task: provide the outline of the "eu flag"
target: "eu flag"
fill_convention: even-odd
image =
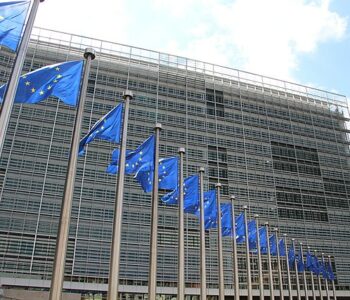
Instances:
[[[85,150],[84,147],[96,138],[112,142],[119,144],[120,142],[122,119],[122,114],[123,104],[121,103],[109,112],[94,124],[94,125],[85,137],[81,139],[79,146],[79,156],[84,155]]]
[[[71,61],[68,62],[46,66],[21,76],[19,80],[18,86],[14,102],[17,103],[28,103],[32,104],[37,103],[46,99],[50,96],[56,96],[65,103],[72,106],[76,106],[78,99],[80,88],[80,84],[83,66],[83,61]],[[7,87],[7,83],[0,87],[0,104],[3,100],[4,93]]]
[[[285,257],[286,255],[286,247],[285,242],[283,238],[282,237],[279,241],[279,252],[281,257]]]
[[[231,204],[227,203],[223,204],[221,204],[221,220],[222,232],[222,236],[232,236],[232,211]]]
[[[328,261],[327,263],[327,267],[326,267],[328,275],[328,279],[332,280],[331,281],[335,280],[335,276],[333,272],[331,263]]]
[[[313,273],[316,273],[314,274],[319,275],[321,271],[320,268],[320,264],[317,257],[318,256],[312,255],[312,262],[313,266],[312,269]]]
[[[263,254],[267,254],[267,231],[265,226],[263,226],[259,228],[259,233],[260,245],[261,253]]]
[[[241,243],[245,241],[245,221],[244,212],[242,212],[236,219],[235,221],[236,225],[236,239],[237,243]]]
[[[30,6],[30,1],[20,1],[4,2],[0,3],[0,45],[5,46],[14,51],[16,51],[20,42],[21,37],[29,6]]]
[[[166,190],[176,189],[178,186],[178,157],[172,157],[170,158],[164,158],[159,160],[158,183],[158,188]],[[145,164],[140,167],[135,176],[135,177],[145,192],[152,192],[154,172],[153,161]]]
[[[152,134],[148,139],[143,142],[136,150],[132,151],[126,151],[126,157],[125,174],[135,174],[143,164],[151,162],[154,160],[155,137]],[[119,153],[119,149],[115,149],[112,154],[112,160],[107,169],[107,173],[114,174],[118,173]]]
[[[184,180],[183,186],[184,190],[184,212],[188,213],[195,214],[198,209],[199,205],[199,176],[197,175],[192,175]],[[161,198],[163,202],[170,205],[173,204],[177,204],[178,202],[179,194],[179,190],[177,187],[175,190],[165,195]]]
[[[322,275],[324,279],[329,279],[329,275],[326,268],[325,263],[322,261],[319,262],[320,266],[320,272]]]
[[[248,223],[248,233],[249,249],[252,250],[256,250],[257,248],[257,236],[256,225],[256,221],[254,220],[250,220]]]
[[[297,264],[298,272],[303,272],[305,270],[305,266],[303,261],[301,248],[299,248],[299,253],[300,254],[296,255]]]
[[[204,192],[204,213],[205,229],[207,230],[218,227],[217,226],[217,211],[216,194],[216,190],[210,190],[206,192]],[[200,206],[195,213],[195,214],[199,219],[200,217]]]
[[[277,235],[273,234],[269,237],[270,253],[272,256],[276,256],[277,254],[277,243],[276,236]]]
[[[288,256],[288,260],[290,268],[292,269],[294,268],[295,258],[296,260],[295,252],[293,244],[289,249]]]

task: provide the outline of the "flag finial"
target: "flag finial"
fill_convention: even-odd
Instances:
[[[91,59],[92,60],[94,60],[96,56],[95,54],[95,50],[92,48],[86,48],[84,53],[84,57],[86,60],[89,56]]]

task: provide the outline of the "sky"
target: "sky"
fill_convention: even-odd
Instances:
[[[46,0],[40,4],[35,26],[101,39],[204,61],[279,79],[298,83],[345,95],[350,99],[350,0],[172,0]]]

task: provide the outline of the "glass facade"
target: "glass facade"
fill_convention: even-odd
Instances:
[[[185,58],[147,50],[68,34],[35,28],[25,62],[23,73],[48,64],[81,58],[85,47],[94,47],[97,55],[92,65],[87,94],[82,135],[101,117],[121,101],[122,92],[127,88],[134,92],[134,98],[131,103],[127,147],[132,150],[152,133],[156,122],[162,123],[160,157],[176,156],[179,147],[186,147],[185,177],[196,173],[200,166],[205,166],[205,189],[213,188],[216,182],[222,183],[222,202],[228,201],[231,194],[236,195],[236,214],[240,212],[243,205],[248,205],[250,217],[257,212],[261,217],[261,222],[267,221],[292,237],[332,257],[337,278],[337,289],[347,291],[350,287],[350,213],[349,209],[350,175],[347,102],[344,96]],[[14,105],[0,166],[0,274],[2,278],[17,278],[46,281],[50,280],[75,110],[53,98],[36,105]],[[80,158],[78,164],[65,274],[65,282],[81,283],[80,288],[93,289],[91,284],[105,292],[108,276],[116,177],[105,172],[115,145],[102,141],[95,141],[89,145],[85,156]],[[147,291],[149,252],[151,195],[143,193],[136,180],[129,176],[126,180],[124,203],[121,254],[121,285],[132,294],[133,287],[140,287],[137,298]],[[158,286],[169,294],[177,284],[177,207],[167,207],[159,201],[158,267]],[[196,293],[200,283],[199,266],[199,222],[193,215],[186,215],[185,229],[186,285]],[[216,230],[207,233],[207,272],[208,288],[217,288],[217,271]],[[232,262],[232,240],[224,238],[225,287],[232,292],[233,283]],[[9,78],[14,55],[1,48],[0,55],[0,80],[3,84]],[[246,261],[243,244],[239,249],[240,288],[246,289]],[[258,291],[257,257],[252,255],[252,287]],[[275,288],[278,289],[277,261],[273,258]],[[268,273],[264,270],[264,282],[268,290]],[[284,286],[287,290],[287,279],[284,271]]]

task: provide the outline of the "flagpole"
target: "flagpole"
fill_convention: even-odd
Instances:
[[[317,275],[318,280],[319,292],[320,298],[321,300],[323,299],[322,290],[321,278],[320,274]],[[315,257],[317,258],[317,250],[314,250]],[[317,272],[319,273],[321,272]]]
[[[26,55],[27,50],[29,43],[30,37],[40,2],[44,2],[44,0],[33,0],[33,2],[29,16],[24,30],[22,39],[15,60],[11,75],[9,79],[3,100],[2,106],[0,112],[0,156],[1,158],[4,143],[12,109],[17,89],[18,83],[21,73]]]
[[[214,186],[216,187],[217,207],[217,221],[218,227],[217,225],[218,241],[218,257],[219,277],[219,300],[224,300],[225,296],[224,283],[224,276],[223,263],[222,242],[221,221],[221,204],[220,193],[221,183],[218,183]]]
[[[179,194],[178,211],[179,217],[178,250],[178,295],[177,300],[185,300],[185,280],[184,267],[185,269],[184,262],[184,189],[183,185],[184,181],[184,160],[185,148],[179,148],[178,152],[180,157],[179,178]]]
[[[286,259],[287,275],[288,284],[289,298],[291,300],[293,300],[292,289],[291,278],[290,273],[290,269],[288,256],[287,247],[287,234],[282,234],[284,235],[284,239],[286,250]]]
[[[314,271],[310,270],[311,280],[312,292],[312,296],[313,300],[316,300],[316,295],[315,291],[314,280],[313,272]],[[310,251],[310,247],[308,245],[307,249],[308,247],[308,252],[311,253]]]
[[[157,277],[157,254],[158,220],[158,186],[159,150],[159,146],[160,132],[162,127],[160,123],[157,123],[155,127],[155,140],[154,163],[154,174],[153,181],[152,202],[151,223],[150,246],[150,251],[149,272],[148,295],[148,299],[156,299]],[[109,300],[114,300],[113,298]]]
[[[205,240],[205,222],[204,201],[204,167],[200,167],[199,171],[200,183],[200,277],[201,281],[200,292],[200,298],[201,300],[205,300],[207,299],[206,290],[206,261]]]
[[[324,278],[325,285],[326,289],[326,292],[327,300],[330,300],[329,288],[328,287],[328,282],[326,278]],[[325,268],[325,264],[324,253],[320,254],[322,255],[322,260],[324,268]]]
[[[269,223],[267,222],[265,222],[266,233],[267,237],[267,250],[268,260],[269,278],[269,282],[270,296],[270,300],[274,300],[274,292],[273,277],[272,270],[271,257],[270,250],[269,233]]]
[[[332,285],[333,295],[333,299],[336,300],[336,292],[334,278],[332,281],[331,279]],[[328,262],[330,266],[331,264],[331,258],[329,254],[328,258]]]
[[[297,265],[297,261],[298,260],[294,259],[294,264],[296,280],[297,294],[297,299],[300,300],[301,300],[300,284],[299,279],[298,269]],[[295,252],[296,252],[295,245],[295,240],[296,239],[292,238],[292,243],[294,251]]]
[[[306,276],[306,271],[304,266],[303,275],[303,284],[304,286],[305,300],[309,299],[308,298],[308,290]],[[304,264],[303,246],[303,243],[302,242],[298,243],[300,244],[300,256],[301,256],[300,258],[303,264]]]
[[[84,53],[85,63],[84,72],[80,94],[79,104],[77,109],[71,142],[71,146],[65,182],[63,199],[62,203],[56,243],[56,247],[51,281],[50,294],[50,300],[60,300],[62,292],[64,277],[64,271],[68,240],[73,197],[77,162],[81,127],[83,119],[84,107],[90,70],[91,62],[95,57],[95,52],[92,48],[87,48]]]
[[[281,268],[280,255],[279,243],[278,232],[278,228],[274,228],[276,240],[277,248],[277,259],[278,267],[279,285],[280,295],[280,299],[284,299],[283,286],[282,272]]]
[[[121,239],[122,217],[123,210],[124,188],[125,167],[126,161],[126,153],[127,133],[128,123],[129,107],[129,103],[133,98],[133,94],[130,90],[126,90],[123,95],[124,101],[124,113],[122,134],[120,146],[120,156],[118,164],[118,172],[116,188],[116,193],[113,224],[112,241],[110,259],[109,278],[108,283],[108,287],[107,300],[118,300],[118,293],[120,266],[120,251]]]
[[[259,227],[258,220],[259,216],[260,215],[256,214],[254,216],[256,223],[257,241],[256,240],[257,245],[258,263],[259,281],[259,286],[260,300],[264,300],[264,286],[263,282],[262,265],[261,253],[260,240]]]
[[[231,198],[231,203],[232,223],[232,227],[233,247],[233,258],[234,278],[234,298],[235,300],[239,300],[240,296],[239,280],[238,267],[237,246],[236,237],[236,233],[235,214],[234,206],[235,196],[231,194],[230,200]]]
[[[248,227],[247,212],[247,208],[249,208],[245,205],[243,206],[244,212],[245,232],[245,239],[246,251],[246,255],[247,275],[247,289],[248,295],[247,299],[250,300],[252,300],[252,291],[251,272],[250,260],[249,249],[249,232]]]

